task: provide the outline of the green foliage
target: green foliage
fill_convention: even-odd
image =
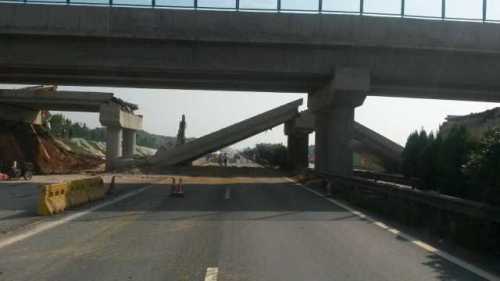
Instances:
[[[104,128],[89,129],[85,123],[74,123],[69,119],[65,118],[62,114],[56,114],[49,117],[50,131],[53,135],[64,138],[82,138],[88,140],[105,142],[105,133],[106,133]],[[162,136],[149,133],[141,130],[137,132],[137,138],[136,140],[138,145],[157,149],[164,143],[171,140],[169,138]]]
[[[261,143],[252,148],[247,148],[242,152],[247,158],[252,159],[261,164],[264,165],[283,168],[287,168],[287,149],[284,145],[280,144],[273,144]]]
[[[465,173],[470,177],[472,185],[474,186],[474,196],[476,200],[485,201],[496,204],[500,204],[500,128],[496,128],[490,130],[485,133],[477,147],[471,154],[464,168]]]
[[[403,165],[402,169],[405,176],[410,178],[415,177],[421,179],[423,183],[422,188],[433,189],[449,195],[465,197],[467,194],[467,178],[463,171],[463,166],[467,161],[474,147],[465,127],[456,127],[451,129],[446,136],[439,134],[435,137],[432,133],[428,134],[423,129],[419,132],[413,132],[409,137],[402,155],[403,159]]]

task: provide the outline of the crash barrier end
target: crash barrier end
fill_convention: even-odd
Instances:
[[[40,195],[38,205],[38,214],[45,216],[62,212],[67,208],[78,206],[104,198],[107,194],[110,188],[110,185],[105,185],[103,179],[100,177],[95,177],[93,178],[81,179],[62,183],[42,185],[40,189]]]

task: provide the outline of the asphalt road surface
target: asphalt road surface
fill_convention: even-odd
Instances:
[[[385,281],[440,280],[484,280],[466,269],[445,260],[364,220],[320,197],[282,178],[253,178],[250,182],[237,184],[199,184],[186,186],[184,198],[170,198],[168,186],[159,184],[128,198],[12,244],[0,248],[0,280],[48,280],[52,281],[125,280],[284,280],[288,281],[355,280]],[[64,215],[53,219],[62,219]]]

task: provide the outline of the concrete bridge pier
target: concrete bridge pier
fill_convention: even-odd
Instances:
[[[107,126],[106,129],[106,168],[111,170],[112,166],[112,162],[116,159],[121,157],[123,149],[122,148],[122,141],[123,131],[121,127],[115,126]]]
[[[329,173],[341,176],[351,176],[353,165],[353,152],[350,144],[353,136],[354,112],[355,108],[363,103],[370,86],[370,76],[368,70],[357,68],[343,68],[336,70],[334,79],[326,86],[310,94],[308,105],[314,116],[314,125],[316,134],[315,167],[315,171]]]
[[[136,115],[130,110],[119,105],[108,103],[102,105],[100,108],[100,121],[103,126],[106,126],[106,170],[112,170],[119,159],[123,156],[128,158],[132,157],[135,152],[136,144],[136,131],[142,128],[142,116]]]
[[[137,132],[136,130],[128,129],[123,129],[123,156],[127,158],[132,158],[136,151],[136,138]]]
[[[310,131],[300,129],[296,123],[298,118],[287,121],[285,124],[285,133],[287,136],[287,156],[290,169],[303,169],[308,167],[308,157],[309,135]]]

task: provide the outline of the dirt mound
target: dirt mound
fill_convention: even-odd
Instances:
[[[0,121],[0,162],[7,164],[16,161],[33,162],[36,172],[45,174],[56,173],[67,173],[96,168],[104,162],[101,158],[88,155],[81,155],[67,150],[53,137],[40,126],[20,123],[16,123],[5,121]]]

